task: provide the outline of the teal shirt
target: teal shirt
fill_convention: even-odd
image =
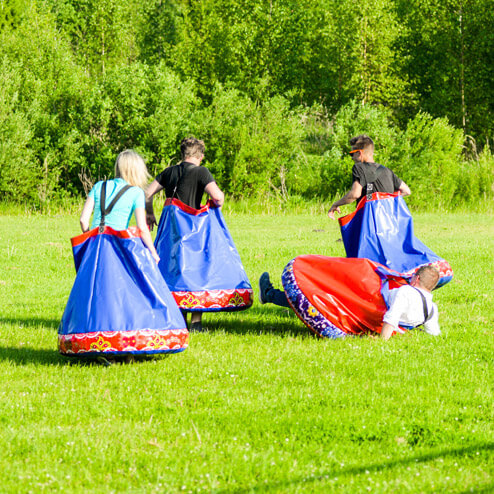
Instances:
[[[133,187],[125,192],[116,203],[111,213],[105,217],[105,225],[117,230],[123,230],[127,229],[132,215],[136,208],[145,208],[145,198],[144,191],[138,187]],[[99,227],[101,220],[101,202],[100,200],[103,181],[96,183],[89,193],[89,197],[93,199],[95,203],[91,228]],[[120,178],[108,180],[107,183],[105,202],[106,208],[119,190],[128,185],[126,181]]]

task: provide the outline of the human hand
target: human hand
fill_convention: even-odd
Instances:
[[[341,214],[340,208],[338,207],[331,206],[331,207],[328,212],[328,215],[330,219],[336,220],[335,213]]]
[[[157,223],[154,213],[146,213],[146,222],[150,231],[153,231],[154,226],[158,224]]]
[[[158,264],[160,262],[160,258],[158,254],[155,252],[156,253],[152,253],[152,256],[156,263]]]

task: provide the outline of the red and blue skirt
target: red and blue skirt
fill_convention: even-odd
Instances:
[[[77,275],[58,329],[59,351],[66,356],[133,355],[146,355],[181,352],[188,347],[188,332],[182,315],[152,256],[140,237],[140,230],[134,227],[120,232],[106,226],[101,234],[97,228],[71,239]]]
[[[412,217],[402,197],[396,194],[374,193],[371,197],[362,199],[354,212],[339,219],[342,236],[346,252],[348,258],[366,258],[383,265],[390,269],[409,277],[421,266],[429,264],[437,268],[440,275],[437,287],[442,286],[450,281],[453,276],[452,268],[446,260],[442,259],[415,237]]]
[[[249,308],[253,302],[253,291],[232,238],[227,228],[220,208],[208,204],[197,210],[190,207],[176,199],[167,199],[161,216],[155,241],[155,245],[160,258],[159,268],[169,287],[180,309],[187,311],[237,311]]]
[[[285,267],[282,277],[282,282],[288,301],[299,318],[314,332],[321,337],[334,339],[357,335],[380,333],[382,328],[382,319],[389,306],[389,290],[407,283],[407,278],[379,264],[367,259],[329,257],[318,255],[304,255],[294,259]],[[406,330],[411,328],[401,328]]]

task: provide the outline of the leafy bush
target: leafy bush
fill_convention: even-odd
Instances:
[[[412,188],[412,195],[408,200],[412,205],[425,204],[429,205],[454,204],[455,192],[461,178],[459,174],[459,166],[462,160],[461,156],[463,140],[463,136],[461,130],[453,128],[446,119],[435,119],[426,113],[418,113],[415,118],[409,121],[406,130],[402,133],[395,149],[392,169]]]
[[[30,184],[36,183],[27,196],[27,189],[21,190],[17,187],[14,194],[21,194],[17,199],[29,199],[43,203],[59,193],[63,195],[66,191],[75,192],[74,176],[73,172],[84,160],[81,149],[80,120],[86,95],[87,81],[83,70],[74,62],[69,45],[63,34],[57,31],[53,16],[38,9],[34,2],[25,4],[23,12],[13,27],[5,27],[0,34],[0,56],[14,67],[18,67],[16,78],[15,120],[22,121],[26,130],[22,135],[18,135],[20,149],[28,147],[26,169],[31,170]],[[25,181],[26,177],[21,176],[17,182]]]
[[[350,137],[362,133],[369,134],[376,141],[375,159],[393,170],[411,186],[412,194],[408,202],[416,207],[442,206],[449,207],[492,198],[493,157],[487,145],[481,154],[468,160],[462,155],[463,134],[446,121],[420,112],[401,131],[396,125],[392,111],[382,106],[363,105],[359,96],[331,115],[322,95],[317,104],[308,107],[301,96],[307,89],[292,87],[292,66],[284,64],[281,74],[266,73],[262,59],[254,78],[241,51],[243,38],[236,38],[238,76],[226,78],[223,86],[211,79],[203,65],[202,43],[197,46],[201,56],[195,58],[185,50],[181,56],[182,78],[169,66],[181,40],[180,24],[187,6],[173,2],[147,31],[137,32],[148,19],[160,11],[162,2],[151,2],[134,21],[112,17],[111,12],[131,12],[134,7],[115,2],[37,1],[18,0],[9,4],[0,20],[0,138],[0,155],[3,165],[0,171],[0,190],[6,199],[31,202],[35,207],[57,200],[61,203],[77,195],[92,181],[113,175],[113,163],[118,152],[125,148],[134,148],[144,156],[153,175],[172,162],[179,161],[179,142],[185,136],[194,135],[205,140],[207,165],[222,188],[234,198],[273,200],[276,205],[341,196],[351,185],[352,160],[348,155]],[[84,39],[101,31],[100,19],[111,22],[106,33],[132,26],[128,33],[106,45],[102,39]],[[244,32],[243,12],[232,3],[237,25],[222,24],[228,33]],[[175,36],[162,37],[145,49],[148,42],[164,25],[173,25]],[[273,81],[278,77],[287,83],[286,92],[279,96]],[[259,2],[257,13],[271,26],[271,18]],[[285,20],[304,18],[302,10],[294,9]],[[231,70],[226,59],[214,61],[218,67]],[[288,44],[298,39],[306,40],[304,28]],[[249,93],[234,81],[248,81]],[[222,39],[215,30],[214,42],[207,50]],[[347,89],[343,101],[353,97]],[[200,91],[208,86],[207,99]],[[82,60],[91,60],[88,66],[82,66]],[[298,97],[301,107],[292,106]],[[111,51],[97,52],[103,46]],[[217,30],[213,22],[208,28]],[[200,30],[192,34],[202,36]]]
[[[19,103],[19,95],[22,79],[21,75],[22,69],[18,64],[11,64],[7,59],[3,59],[0,68],[0,161],[2,165],[0,169],[0,192],[3,198],[14,200],[32,200],[37,198],[37,188],[41,175],[33,150],[29,147],[33,134],[28,118],[22,111],[15,111]]]
[[[386,166],[389,162],[392,150],[396,146],[396,142],[398,137],[398,131],[390,122],[391,115],[385,108],[369,105],[364,105],[355,100],[341,108],[334,117],[334,123],[332,127],[332,134],[330,140],[330,145],[340,150],[342,154],[346,154],[350,150],[349,139],[360,134],[367,134],[375,141],[375,150],[374,157],[376,161]]]
[[[487,145],[476,159],[461,162],[458,173],[459,177],[455,194],[454,205],[465,205],[485,201],[485,202],[494,200],[494,157],[491,152],[490,147]]]
[[[197,103],[191,83],[184,83],[169,69],[162,64],[152,67],[138,62],[129,66],[122,66],[112,69],[91,92],[86,115],[87,134],[86,153],[89,158],[88,173],[96,179],[112,176],[115,157],[123,149],[134,148],[148,160],[150,171],[154,174],[173,158],[177,156],[178,144],[183,136],[191,132],[191,123]]]
[[[389,113],[384,109],[368,105],[361,105],[357,101],[353,101],[341,108],[333,118],[323,112],[317,104],[306,111],[306,131],[304,147],[307,153],[305,161],[297,167],[299,186],[292,189],[296,192],[303,194],[308,197],[316,196],[326,198],[344,194],[351,186],[351,171],[354,162],[348,154],[350,148],[349,141],[351,137],[361,134],[369,134],[376,143],[375,156],[376,161],[389,166],[390,157],[397,138],[398,132],[389,122]]]
[[[303,128],[300,124],[300,117],[296,111],[290,110],[288,101],[280,96],[271,98],[261,104],[256,102],[234,90],[223,89],[219,85],[214,92],[212,104],[205,109],[197,133],[206,140],[207,158],[215,178],[224,189],[235,197],[258,196],[273,193],[286,198],[289,185],[287,179],[290,170],[295,164],[301,152],[301,144],[303,136]]]

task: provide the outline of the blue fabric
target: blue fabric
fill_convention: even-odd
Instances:
[[[380,277],[381,281],[381,286],[380,291],[385,303],[388,310],[391,304],[390,303],[391,299],[389,283],[391,280],[395,280],[397,285],[392,288],[396,288],[401,285],[409,283],[412,277],[412,275],[399,274],[394,271],[390,270],[384,266],[377,266],[375,270],[376,274]]]
[[[161,216],[155,241],[155,246],[160,257],[159,268],[169,287],[172,292],[181,291],[226,290],[242,288],[251,289],[250,284],[231,236],[227,228],[220,208],[211,208],[197,215],[191,214],[174,204],[165,205]]]
[[[63,335],[103,331],[161,330],[182,329],[186,327],[183,317],[147,248],[139,237],[129,238],[121,238],[115,235],[105,233],[92,236],[73,249],[76,264],[77,274],[58,332]]]
[[[364,207],[360,205],[351,221],[340,227],[347,257],[366,258],[384,265],[399,273],[405,273],[422,265],[441,260],[438,256],[415,237],[413,229],[413,220],[404,200],[401,196],[391,196],[381,199],[375,199],[368,201],[364,198]]]
[[[133,213],[136,208],[145,208],[145,200],[144,191],[138,187],[132,187],[121,196],[112,212],[105,217],[105,225],[109,226],[116,230],[125,230],[128,226]],[[94,200],[95,204],[91,228],[99,227],[101,220],[101,204],[100,200],[103,181],[96,183],[89,193],[88,196]],[[124,186],[128,185],[126,181],[120,178],[107,181],[107,186],[105,203],[107,208],[112,199]]]

